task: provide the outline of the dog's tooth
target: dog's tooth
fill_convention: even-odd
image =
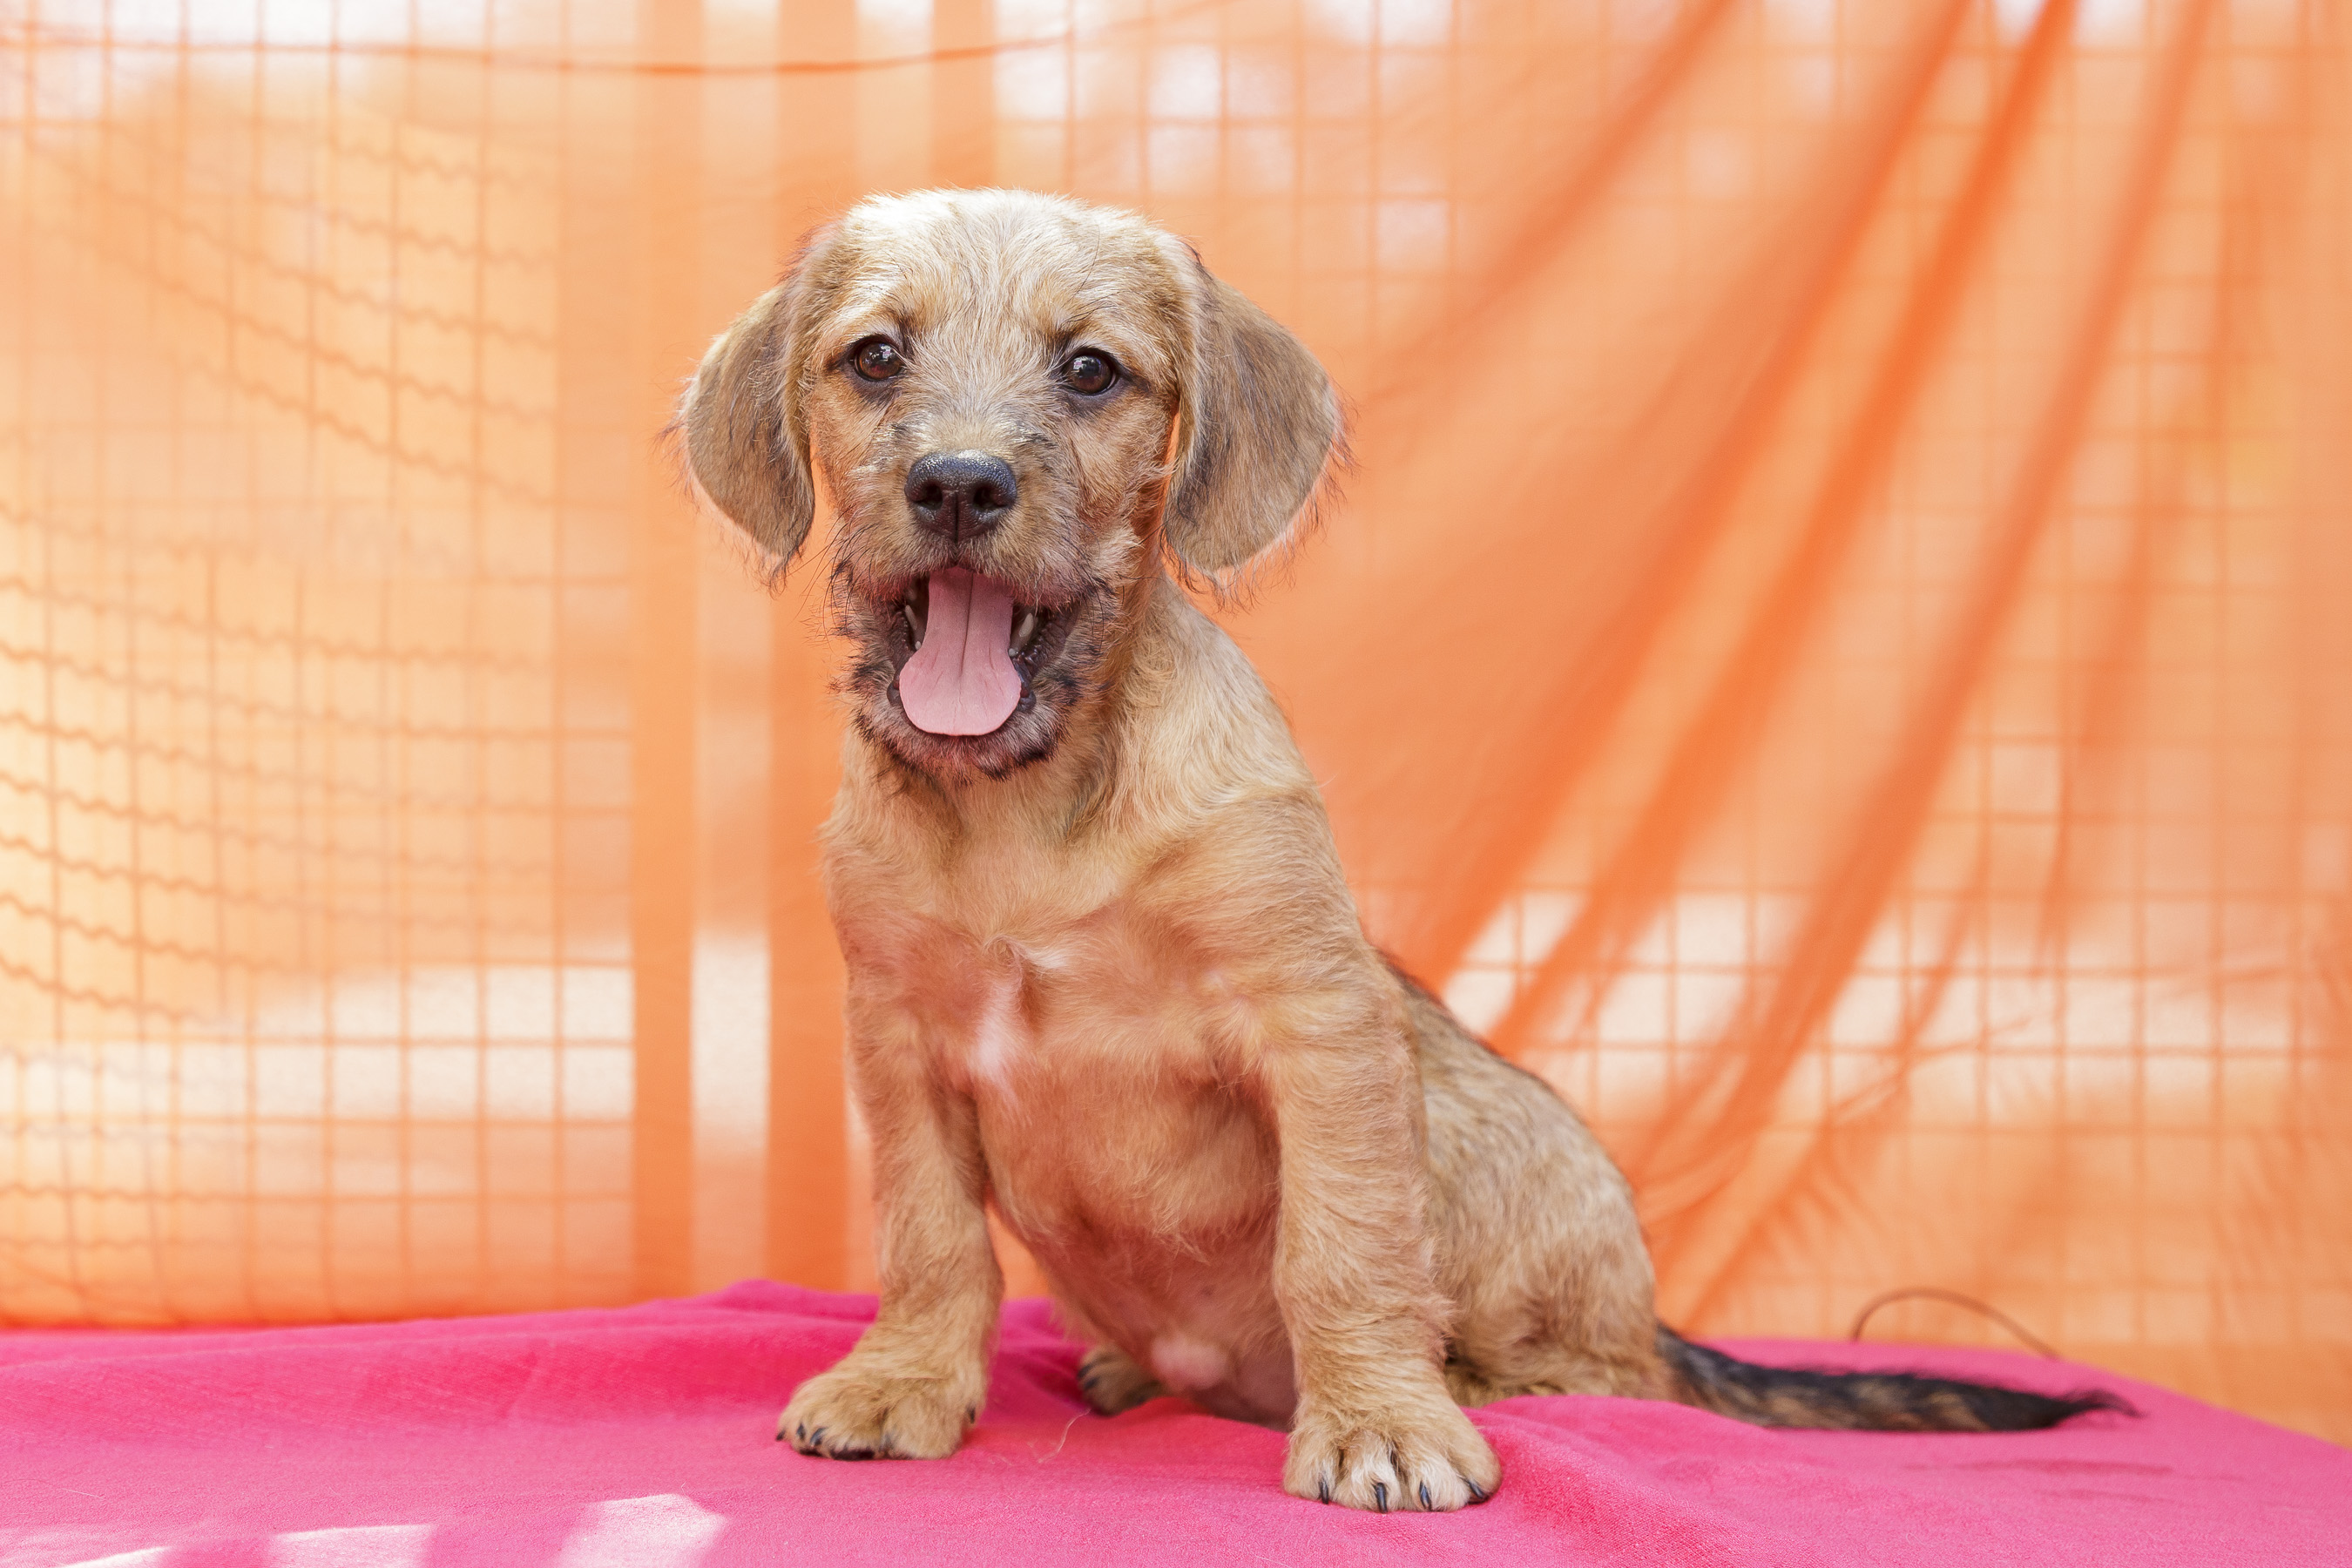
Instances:
[[[1034,638],[1039,624],[1038,612],[1033,608],[1024,612],[1015,628],[1009,650],[1014,656],[1025,650]]]
[[[919,649],[924,635],[923,626],[913,605],[909,602],[902,605],[902,610],[916,648]]]

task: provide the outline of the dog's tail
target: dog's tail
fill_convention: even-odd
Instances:
[[[1837,1372],[1755,1365],[1685,1340],[1661,1324],[1657,1331],[1659,1352],[1675,1376],[1674,1398],[1686,1404],[1759,1426],[1798,1428],[1960,1432],[2000,1432],[2041,1429],[2095,1410],[2137,1414],[2126,1402],[2095,1388],[2058,1395],[1911,1373]]]

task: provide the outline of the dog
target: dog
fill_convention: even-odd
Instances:
[[[854,653],[836,685],[849,716],[841,792],[824,836],[824,884],[847,973],[846,1054],[874,1153],[880,1307],[852,1352],[793,1393],[777,1434],[805,1455],[943,1458],[979,1416],[1003,1284],[985,1215],[990,1205],[1037,1258],[1070,1329],[1093,1343],[1077,1373],[1087,1401],[1107,1415],[1167,1393],[1289,1434],[1282,1482],[1290,1494],[1365,1510],[1454,1510],[1495,1493],[1499,1462],[1462,1408],[1526,1393],[1671,1398],[1759,1425],[1951,1430],[2036,1428],[2114,1402],[2095,1393],[2057,1397],[1915,1375],[1848,1375],[1750,1366],[1663,1327],[1631,1190],[1594,1136],[1545,1083],[1494,1054],[1366,938],[1316,787],[1278,708],[1244,657],[1185,589],[1228,587],[1303,531],[1343,454],[1341,402],[1312,353],[1171,236],[1138,216],[1049,195],[987,189],[869,198],[812,237],[788,274],[709,348],[677,420],[696,499],[745,531],[780,578],[809,533],[822,474],[837,522],[828,602]]]

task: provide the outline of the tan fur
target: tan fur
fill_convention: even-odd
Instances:
[[[809,1454],[945,1456],[975,1415],[1003,1284],[984,1224],[989,1203],[1039,1259],[1072,1326],[1099,1343],[1081,1370],[1091,1401],[1110,1412],[1166,1391],[1291,1433],[1285,1487],[1360,1508],[1455,1509],[1495,1489],[1498,1463],[1457,1406],[1528,1392],[1671,1393],[1656,1346],[1651,1273],[1626,1186],[1586,1129],[1542,1084],[1492,1055],[1369,944],[1340,871],[1318,794],[1279,711],[1244,656],[1171,580],[1171,570],[1226,574],[1280,540],[1307,501],[1339,432],[1335,398],[1311,355],[1168,237],[1132,216],[1020,193],[971,191],[868,201],[816,238],[791,277],[710,350],[683,416],[698,485],[784,563],[808,530],[813,462],[841,516],[833,577],[838,625],[857,650],[840,685],[854,720],[824,858],[828,898],[849,973],[848,1055],[876,1152],[880,1314],[851,1355],[794,1393],[781,1432]],[[1012,581],[1021,603],[1054,608],[1059,650],[1034,673],[1035,704],[991,736],[952,741],[912,729],[892,700],[900,598],[913,581],[951,560]],[[1017,471],[1021,500],[992,536],[947,544],[912,526],[901,491],[908,465],[929,451],[992,451]],[[1087,405],[1055,378],[1076,345],[1114,353],[1130,379]],[[885,396],[857,384],[846,353],[877,331],[902,344],[910,369]]]

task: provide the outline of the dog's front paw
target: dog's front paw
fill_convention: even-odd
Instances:
[[[1500,1467],[1489,1446],[1456,1405],[1440,1396],[1366,1410],[1351,1410],[1303,1402],[1293,1426],[1284,1474],[1284,1489],[1294,1496],[1379,1511],[1412,1510],[1447,1511],[1486,1500],[1499,1484]]]
[[[977,1418],[980,1394],[977,1380],[967,1389],[956,1379],[895,1376],[844,1363],[800,1385],[781,1416],[777,1436],[802,1453],[842,1459],[888,1458],[936,1458],[949,1457],[959,1447],[965,1428]]]

